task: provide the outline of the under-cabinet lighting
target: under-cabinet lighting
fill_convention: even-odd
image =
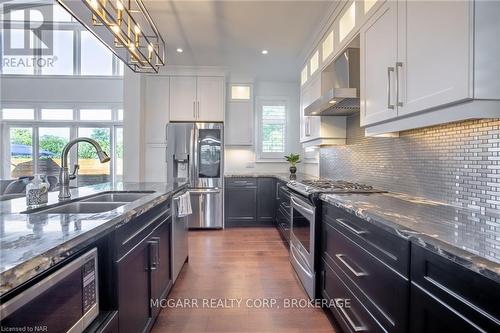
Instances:
[[[268,50],[264,50],[266,49],[262,50],[261,52],[263,55],[267,55],[268,54]]]
[[[178,53],[183,53],[183,49],[181,48],[177,48],[176,51]]]
[[[329,104],[333,104],[332,105],[337,103],[337,101],[335,100],[331,100],[330,99]]]

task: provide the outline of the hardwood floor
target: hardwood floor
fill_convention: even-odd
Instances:
[[[153,333],[174,332],[284,332],[290,333],[307,332],[335,332],[328,319],[320,308],[285,308],[287,300],[307,300],[307,296],[298,281],[289,262],[288,252],[275,228],[232,228],[221,231],[191,231],[189,238],[189,262],[184,267],[169,297],[171,302],[191,300],[187,307],[175,307],[171,304],[162,310],[153,329]],[[259,308],[260,304],[266,298],[271,306],[272,299],[276,301],[272,308]],[[227,307],[222,308],[223,304],[205,304],[211,299],[218,303],[226,299]],[[234,306],[230,306],[230,299],[234,299]],[[242,300],[239,307],[237,300]]]

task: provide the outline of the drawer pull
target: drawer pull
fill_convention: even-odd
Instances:
[[[366,326],[362,324],[357,326],[347,313],[347,311],[343,308],[345,307],[338,307],[338,308],[342,313],[347,320],[352,329],[357,332],[363,331],[367,331],[367,330]]]
[[[369,275],[365,272],[361,271],[359,272],[355,270],[352,266],[348,264],[348,262],[344,259],[345,255],[343,254],[337,254],[335,255],[338,259],[338,260],[342,262],[356,277],[366,276]]]
[[[353,227],[349,225],[345,222],[345,219],[341,218],[337,218],[336,221],[346,228],[358,235],[366,234],[369,232],[365,230],[360,230],[356,229]]]

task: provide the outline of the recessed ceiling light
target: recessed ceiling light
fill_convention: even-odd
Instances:
[[[183,51],[183,49],[182,48],[178,48],[175,50],[179,53],[182,53]]]
[[[264,55],[268,54],[268,50],[263,50],[260,52]]]

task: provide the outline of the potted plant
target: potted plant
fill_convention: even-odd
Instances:
[[[300,156],[301,155],[297,154],[290,153],[290,155],[284,156],[286,160],[286,161],[290,163],[290,171],[291,175],[295,175],[296,171],[297,171],[296,164],[300,163]]]

